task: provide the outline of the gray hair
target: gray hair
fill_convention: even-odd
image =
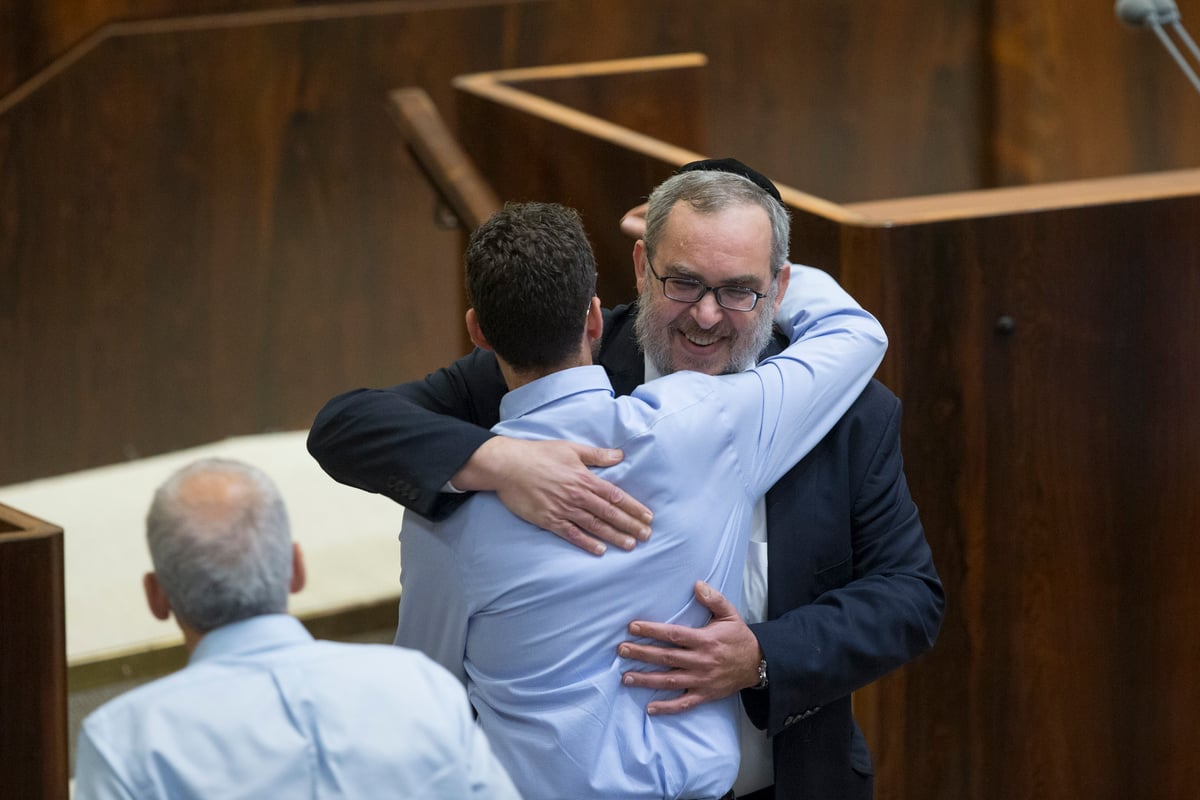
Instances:
[[[284,503],[276,485],[264,472],[250,465],[227,459],[201,459],[175,472],[156,492],[146,518],[147,541],[157,577],[179,621],[202,633],[252,616],[286,612],[293,565],[290,527]]]
[[[676,173],[656,187],[649,197],[644,240],[650,255],[654,255],[671,209],[679,202],[687,202],[695,212],[706,214],[715,213],[730,207],[747,204],[760,206],[767,212],[772,229],[771,258],[771,276],[776,276],[788,257],[790,230],[790,214],[788,209],[748,178],[728,172],[698,170]]]

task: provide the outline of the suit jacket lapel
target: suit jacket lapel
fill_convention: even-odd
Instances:
[[[636,302],[605,311],[605,325],[598,361],[605,368],[616,395],[627,395],[644,382],[644,357],[635,337],[633,323],[636,313]]]

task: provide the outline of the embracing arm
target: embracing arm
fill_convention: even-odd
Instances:
[[[830,586],[810,603],[796,601],[796,607],[776,619],[747,626],[727,600],[715,592],[697,597],[713,612],[713,620],[701,629],[635,620],[630,633],[664,642],[668,647],[626,642],[621,645],[621,656],[671,668],[664,672],[627,671],[628,685],[689,691],[679,697],[650,704],[650,713],[675,713],[741,690],[743,704],[752,721],[773,735],[794,720],[858,689],[930,649],[937,635],[944,610],[944,595],[917,512],[904,478],[899,435],[900,404],[893,397],[880,424],[855,428],[865,441],[858,444],[871,456],[856,471],[859,484],[846,500],[844,513],[837,493],[828,504],[834,517],[846,513],[845,522],[829,521],[828,530],[817,530],[814,520],[797,521],[786,527],[771,526],[770,537],[849,536],[852,553],[846,564],[847,575],[827,575]],[[772,554],[772,581],[787,580],[787,556]],[[766,658],[769,683],[765,690],[752,689],[758,680],[757,663]],[[775,546],[773,554],[788,548]]]
[[[500,399],[507,389],[493,355],[478,350],[420,380],[384,389],[359,389],[334,397],[319,411],[307,439],[309,452],[329,475],[341,483],[383,495],[431,519],[442,519],[460,503],[465,496],[441,491],[483,443],[495,437],[488,429],[497,422]]]
[[[772,736],[794,720],[860,688],[899,667],[931,648],[939,631],[944,608],[944,594],[918,514],[904,476],[899,434],[900,406],[893,398],[884,423],[866,436],[861,451],[870,454],[863,466],[850,470],[860,484],[854,492],[849,522],[853,554],[845,576],[828,575],[829,588],[816,597],[772,620],[750,626],[767,660],[770,683],[765,691],[746,690],[741,694],[749,717]],[[771,537],[821,535],[798,527],[781,530],[772,527]]]
[[[489,428],[498,421],[498,408],[506,386],[493,354],[478,350],[423,379],[385,389],[360,389],[332,398],[318,414],[308,436],[308,449],[324,470],[339,482],[383,495],[432,520],[443,519],[469,495],[444,491],[447,483],[462,491],[495,491],[508,509],[521,518],[597,555],[603,553],[607,543],[628,549],[649,537],[651,512],[640,503],[590,471],[587,466],[610,466],[621,461],[621,452],[561,441],[525,441],[492,435]]]

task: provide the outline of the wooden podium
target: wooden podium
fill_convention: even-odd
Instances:
[[[0,797],[56,800],[68,796],[67,688],[62,529],[0,504],[0,755]]]
[[[878,796],[913,800],[1017,797],[1184,798],[1200,784],[1200,762],[1186,756],[1200,715],[1200,583],[1192,577],[1200,558],[1200,421],[1200,169],[847,204],[779,187],[793,214],[792,259],[831,271],[886,327],[892,343],[879,377],[903,398],[906,469],[946,589],[948,608],[938,644],[926,657],[855,694],[856,713],[876,756]],[[676,167],[704,155],[737,157],[770,174],[754,153],[726,152],[700,129],[702,55],[686,55],[474,74],[457,78],[458,126],[464,146],[501,199],[559,201],[580,209],[597,248],[602,299],[610,305],[632,298],[631,243],[617,231],[617,219]]]

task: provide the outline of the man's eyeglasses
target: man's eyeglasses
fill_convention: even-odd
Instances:
[[[728,310],[747,312],[754,310],[759,300],[767,295],[748,288],[735,286],[722,286],[712,287],[694,279],[679,277],[662,277],[658,275],[647,254],[646,261],[653,277],[662,283],[664,295],[669,299],[686,303],[695,303],[700,301],[707,292],[711,291],[719,306]]]

